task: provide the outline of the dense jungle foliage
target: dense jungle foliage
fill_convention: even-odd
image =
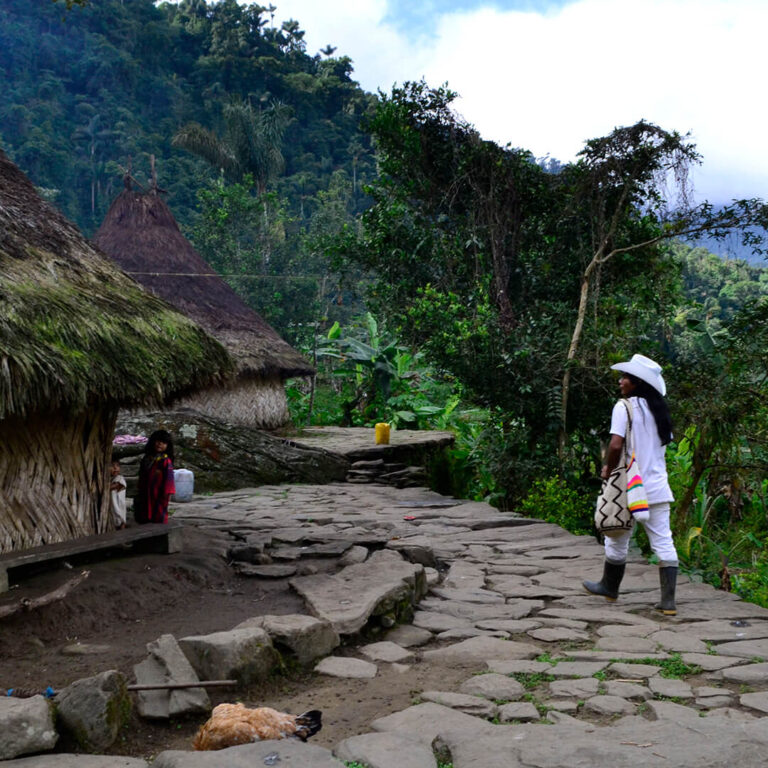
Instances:
[[[676,435],[667,457],[676,500],[675,536],[687,570],[768,606],[768,271],[721,258],[686,243],[734,238],[759,253],[768,216],[761,200],[742,200],[724,208],[688,203],[686,173],[700,159],[689,139],[644,121],[588,141],[576,162],[537,161],[527,150],[488,143],[451,110],[451,90],[411,82],[375,98],[354,83],[351,61],[331,48],[308,53],[298,21],[279,21],[279,10],[225,0],[59,2],[6,0],[0,8],[1,145],[52,201],[89,234],[98,226],[126,171],[146,187],[150,154],[158,157],[159,183],[183,229],[207,261],[271,323],[318,364],[317,381],[288,388],[296,423],[371,425],[385,418],[400,427],[453,429],[458,441],[450,455],[449,490],[589,532],[601,452],[617,383],[608,366],[640,350],[664,364]]]
[[[311,243],[314,230],[340,228],[368,204],[361,187],[376,173],[370,138],[360,130],[360,121],[376,101],[352,80],[352,62],[329,46],[321,52],[307,52],[303,31],[295,20],[280,21],[278,8],[223,1],[187,0],[156,4],[151,0],[101,0],[67,7],[44,0],[5,0],[0,6],[0,143],[8,154],[87,236],[93,234],[121,186],[130,159],[134,177],[147,186],[150,154],[157,157],[159,184],[184,232],[197,228],[202,255],[223,273],[240,275],[230,282],[289,337],[299,324],[315,321],[317,296],[330,308],[340,306],[345,297],[329,281]],[[249,174],[246,192],[270,190],[261,215],[240,229],[237,242],[221,229],[253,202],[229,193],[224,184]],[[240,163],[241,173],[220,178],[220,167],[201,146],[173,139],[188,128],[206,130],[202,138],[220,139],[234,164]],[[260,140],[271,141],[272,163],[265,166],[252,150]],[[278,135],[265,131],[266,117],[278,113],[282,122]],[[291,323],[284,322],[286,305],[298,310]]]

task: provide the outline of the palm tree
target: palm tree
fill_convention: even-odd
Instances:
[[[290,108],[279,102],[274,102],[266,109],[254,109],[251,104],[240,101],[232,101],[223,108],[224,130],[220,136],[196,123],[187,124],[174,135],[172,143],[198,156],[223,173],[231,181],[240,182],[247,173],[253,177],[257,193],[263,195],[270,181],[283,170],[284,162],[281,150],[282,139],[290,119]]]

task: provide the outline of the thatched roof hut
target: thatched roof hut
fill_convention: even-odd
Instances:
[[[147,289],[175,306],[211,333],[226,347],[237,367],[237,379],[226,387],[211,388],[182,403],[216,418],[236,424],[270,429],[282,426],[288,419],[284,382],[286,378],[312,375],[313,367],[290,346],[214,272],[182,234],[170,210],[156,189],[142,194],[126,187],[114,201],[94,238],[95,244]]]
[[[39,197],[33,185],[0,150],[0,553],[101,532],[109,528],[107,468],[118,408],[157,405],[220,381],[231,370],[231,361],[221,345],[181,313],[147,293],[88,243],[71,223]]]

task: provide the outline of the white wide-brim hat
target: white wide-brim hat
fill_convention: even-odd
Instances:
[[[618,363],[611,366],[611,369],[630,374],[652,386],[656,390],[664,397],[666,394],[666,386],[663,378],[661,374],[662,370],[661,366],[651,359],[645,356],[638,354],[634,354],[630,361]]]

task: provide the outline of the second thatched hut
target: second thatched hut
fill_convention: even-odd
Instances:
[[[241,426],[274,429],[284,425],[289,419],[284,384],[287,378],[313,375],[313,367],[286,342],[217,275],[182,234],[170,210],[156,188],[142,194],[127,186],[113,202],[93,241],[124,270],[151,292],[166,300],[206,329],[226,347],[237,367],[237,378],[226,386],[212,387],[185,400],[182,404],[217,419]]]

